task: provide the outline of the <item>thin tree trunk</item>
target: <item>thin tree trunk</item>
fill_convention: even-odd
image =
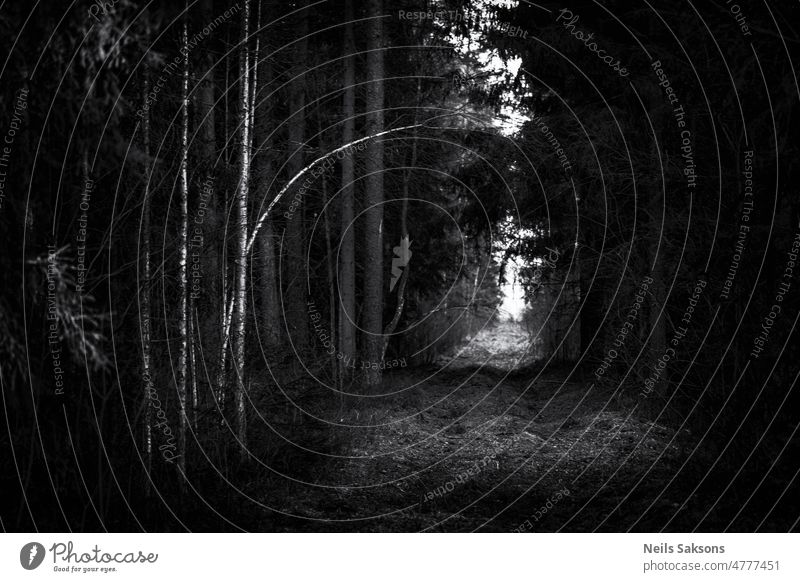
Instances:
[[[244,379],[245,369],[245,350],[247,282],[248,202],[248,191],[250,168],[250,96],[249,92],[250,82],[249,52],[248,48],[249,30],[250,4],[249,0],[244,0],[244,8],[242,16],[242,38],[240,51],[240,97],[242,124],[240,159],[241,174],[236,197],[236,223],[235,300],[233,319],[233,334],[232,341],[236,387],[235,399],[236,413],[236,428],[243,459],[247,454],[247,434]]]
[[[189,251],[188,220],[188,110],[189,103],[188,94],[189,69],[188,50],[188,21],[184,19],[182,34],[182,43],[184,50],[181,97],[182,103],[181,131],[180,193],[180,231],[178,244],[180,248],[178,282],[179,280],[179,333],[180,343],[178,359],[177,391],[179,406],[178,451],[178,466],[185,475],[186,466],[185,462],[186,444],[188,364],[188,352],[190,341],[188,315],[188,297],[189,293],[188,276],[188,255]]]
[[[367,142],[370,138],[363,137],[343,145],[309,163],[290,179],[272,199],[266,208],[254,222],[254,225],[250,232],[246,247],[246,256],[250,253],[256,242],[272,210],[282,199],[285,194],[305,175],[320,162],[361,143]],[[230,339],[231,323],[231,316],[225,316],[223,324],[223,351]],[[420,126],[403,126],[386,130],[377,135],[371,137],[376,138],[406,130],[418,128]],[[234,295],[227,298],[228,306],[224,313],[229,314],[233,313],[233,305]]]
[[[255,105],[257,94],[258,82],[260,42],[260,35],[258,34],[261,24],[261,8],[262,0],[256,0],[257,7],[256,20],[256,27],[254,43],[254,48],[252,56],[252,64],[248,66],[252,67],[252,81],[250,85],[248,119],[249,119],[250,137],[249,152],[253,150],[253,141],[255,138]]]
[[[329,217],[330,209],[328,206],[328,193],[326,172],[321,177],[323,218],[326,247],[326,257],[327,281],[329,292],[329,327],[331,336],[330,341],[333,346],[337,346],[336,315],[336,303],[335,260],[332,250],[330,221]],[[332,364],[332,371],[334,378],[334,385],[339,386],[338,377],[339,378],[336,351],[331,352]],[[321,114],[317,114],[317,118],[319,139],[321,152],[325,150],[322,138],[323,131]]]
[[[280,325],[280,299],[277,286],[277,263],[275,256],[274,234],[270,218],[264,223],[264,228],[259,237],[259,249],[261,281],[261,307],[260,311],[265,347],[273,349],[279,345],[281,340]]]
[[[647,214],[649,222],[646,231],[648,240],[645,250],[647,261],[646,269],[652,269],[651,274],[653,281],[650,286],[651,298],[648,307],[648,313],[649,317],[648,326],[652,333],[650,343],[654,359],[661,358],[667,347],[667,336],[666,313],[659,315],[662,308],[665,304],[665,292],[666,280],[664,269],[666,254],[666,236],[659,241],[662,230],[661,218],[664,212],[663,201],[663,193],[657,180],[653,182],[651,186],[653,192],[648,203],[649,210]],[[658,160],[658,153],[654,144],[652,150],[652,160]],[[662,135],[661,129],[662,125],[656,120],[656,127],[657,135]]]
[[[273,349],[281,343],[281,330],[280,323],[281,309],[278,283],[274,233],[271,216],[265,220],[263,229],[258,236],[258,269],[260,277],[260,304],[261,336],[267,349]],[[253,117],[253,130],[255,138],[254,163],[253,173],[259,200],[265,196],[270,186],[273,170],[271,151],[272,144],[268,142],[271,126],[270,110],[263,108],[257,112],[258,90],[254,88]],[[271,82],[273,74],[271,64],[267,58],[259,62],[256,56],[254,65],[258,72],[257,78],[263,86]]]
[[[410,169],[405,169],[403,177],[403,188],[401,212],[401,227],[400,232],[401,244],[394,250],[400,250],[398,256],[403,259],[403,271],[398,285],[396,308],[392,319],[384,330],[384,338],[381,357],[383,361],[390,340],[399,322],[405,305],[407,284],[409,276],[410,265],[408,260],[411,254],[407,247],[411,244],[407,227],[408,205],[410,193],[410,181],[413,170],[416,166],[418,153],[415,129],[412,139],[412,147]],[[414,125],[417,125],[421,96],[421,81],[418,77],[417,82],[414,116]],[[395,259],[393,259],[393,271]],[[419,69],[416,74],[419,76]]]
[[[203,290],[195,299],[198,315],[192,320],[197,320],[200,333],[196,334],[195,338],[206,346],[204,353],[217,354],[222,342],[223,304],[219,300],[222,290],[220,267],[221,244],[219,234],[222,223],[221,217],[222,213],[217,197],[215,169],[216,157],[215,98],[215,86],[214,75],[215,57],[212,51],[204,51],[201,58],[202,68],[204,75],[198,84],[197,97],[195,104],[196,122],[198,129],[199,155],[202,171],[198,172],[199,180],[197,187],[204,213],[198,213],[194,226],[196,233],[198,228],[202,234],[202,240],[197,251],[202,253],[202,274]],[[199,9],[202,22],[211,22],[213,18],[213,0],[200,0]]]
[[[222,413],[221,426],[226,423],[224,411],[227,400],[227,352],[230,339],[230,329],[233,311],[233,302],[234,296],[231,292],[228,276],[229,272],[227,260],[228,256],[228,241],[227,228],[222,232],[223,236],[220,246],[220,296],[219,300],[220,322],[222,333],[219,349],[216,384],[217,388],[217,405]],[[229,147],[230,139],[229,103],[230,87],[230,59],[225,57],[224,116],[223,155],[228,166],[231,162],[231,151],[235,148]],[[223,214],[226,218],[224,222],[227,226],[228,209],[230,202],[230,197],[226,188],[223,204]],[[230,46],[230,31],[225,45]]]
[[[383,349],[382,324],[383,292],[383,252],[384,150],[382,141],[376,138],[367,142],[365,170],[366,203],[365,224],[364,323],[364,358],[368,363],[365,380],[368,387],[379,385],[381,380],[381,372],[377,364],[381,358]],[[383,85],[384,70],[382,17],[383,13],[382,0],[368,0],[367,58],[368,80],[366,106],[366,136],[376,135],[383,131],[384,90]]]
[[[356,315],[355,294],[355,230],[353,222],[354,216],[354,161],[352,155],[346,155],[341,162],[341,214],[340,229],[341,235],[339,285],[340,298],[339,329],[339,351],[342,355],[339,378],[343,380],[349,377],[349,362],[353,361],[356,355],[356,336],[354,323]],[[353,56],[355,49],[353,26],[353,0],[346,0],[345,9],[345,28],[344,51],[346,57],[344,65],[344,106],[343,143],[353,142],[355,131],[354,125],[355,111],[355,65]]]
[[[142,363],[143,399],[145,410],[144,443],[145,457],[145,467],[148,474],[152,471],[152,417],[151,394],[154,389],[151,364],[152,355],[151,300],[151,240],[150,227],[151,223],[150,184],[150,115],[148,107],[143,107],[142,128],[142,137],[145,160],[144,175],[144,187],[142,217],[142,248],[140,256],[142,263],[142,281],[139,294],[141,305],[142,331]],[[146,69],[143,90],[143,103],[146,104],[149,91],[149,70]],[[146,493],[150,494],[150,478],[146,482]]]
[[[296,348],[301,350],[308,345],[308,326],[306,274],[304,250],[304,213],[305,203],[301,201],[300,206],[291,218],[287,220],[286,232],[287,254],[287,280],[286,299],[288,328],[292,331],[292,340]],[[289,90],[290,109],[294,117],[289,123],[288,131],[289,149],[293,153],[287,164],[291,175],[295,175],[303,169],[306,114],[305,109],[305,78],[301,76],[291,83]],[[306,65],[307,53],[307,40],[299,40],[295,49],[295,61],[292,70],[292,77],[301,75]],[[304,10],[300,16],[300,23],[295,35],[298,39],[305,37],[308,31],[308,11]],[[307,6],[307,0],[300,0],[298,7]]]

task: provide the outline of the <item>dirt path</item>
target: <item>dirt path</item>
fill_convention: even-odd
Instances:
[[[283,483],[283,494],[278,496],[280,510],[304,519],[279,518],[279,529],[325,531],[511,531],[521,527],[531,531],[652,530],[675,513],[676,504],[661,494],[666,477],[673,473],[680,452],[676,444],[668,445],[672,431],[629,415],[584,382],[571,381],[568,370],[540,373],[526,361],[527,336],[516,325],[506,323],[479,334],[462,350],[428,370],[405,370],[386,377],[383,397],[375,398],[367,409],[342,419],[340,457],[332,457],[313,472],[313,484]]]

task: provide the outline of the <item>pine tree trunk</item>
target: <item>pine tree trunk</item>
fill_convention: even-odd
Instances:
[[[340,301],[339,314],[339,351],[342,355],[340,374],[342,380],[350,377],[348,365],[356,358],[356,336],[354,322],[356,318],[355,291],[355,227],[353,223],[354,215],[354,156],[348,155],[341,160],[341,238],[339,280]],[[354,140],[355,94],[355,66],[353,54],[355,50],[353,26],[353,0],[346,0],[345,11],[346,24],[345,28],[344,51],[346,57],[344,65],[343,143],[349,143]]]
[[[377,365],[381,359],[383,350],[382,323],[383,299],[383,253],[384,149],[381,139],[367,141],[365,171],[366,202],[365,219],[365,259],[363,341],[365,359],[368,363],[365,380],[368,387],[380,385],[381,372]],[[383,80],[384,74],[382,17],[383,13],[382,0],[368,0],[367,71],[368,78],[366,108],[366,136],[375,135],[383,131],[384,122],[383,118],[384,96]]]
[[[277,286],[277,262],[275,256],[274,234],[271,219],[266,219],[259,236],[259,251],[261,282],[261,304],[260,309],[262,337],[265,347],[273,349],[281,344],[280,315],[280,299]]]
[[[403,187],[400,228],[400,245],[396,249],[411,243],[407,224],[411,175],[417,163],[418,149],[415,129],[412,138],[412,149],[409,169],[405,169],[403,173]],[[390,339],[395,331],[404,310],[406,299],[406,291],[408,280],[410,276],[410,263],[406,260],[402,266],[403,270],[397,289],[397,296],[394,314],[384,330],[384,340],[380,359],[385,359],[385,355]],[[421,81],[418,77],[417,82],[414,115],[414,126],[418,124],[418,116],[421,104]],[[396,258],[393,258],[393,271],[394,265]],[[419,75],[419,69],[416,74]]]
[[[326,248],[326,256],[327,284],[329,291],[329,318],[330,340],[332,345],[337,345],[336,308],[336,303],[335,258],[331,243],[332,234],[329,216],[331,211],[328,202],[328,191],[326,174],[322,173],[321,180],[323,218]],[[339,368],[338,368],[336,352],[334,350],[331,354],[332,373],[334,377],[334,385],[338,386]],[[320,150],[325,152],[325,145],[322,138],[323,130],[321,115],[317,115],[317,119]]]
[[[199,323],[201,334],[195,339],[203,339],[203,354],[218,354],[222,341],[223,304],[220,300],[222,289],[220,256],[222,241],[218,240],[223,213],[217,198],[215,167],[216,162],[215,89],[214,73],[215,57],[213,51],[204,51],[201,59],[203,75],[198,84],[197,97],[195,104],[196,124],[198,130],[199,162],[202,166],[196,187],[199,193],[203,211],[197,213],[193,228],[201,233],[202,239],[194,251],[201,253],[202,288],[195,301],[196,311],[203,316]],[[200,18],[202,22],[213,22],[213,0],[199,0]]]
[[[286,233],[287,255],[287,286],[286,291],[287,321],[295,348],[301,350],[309,344],[308,327],[306,268],[306,259],[304,251],[304,214],[305,202],[301,201],[291,218],[287,220]],[[305,87],[306,79],[302,74],[306,65],[307,55],[307,42],[304,38],[308,31],[308,15],[306,9],[300,16],[300,24],[294,36],[300,40],[296,44],[294,64],[292,68],[292,77],[298,77],[290,84],[289,91],[290,110],[292,117],[288,125],[289,150],[291,155],[287,165],[291,176],[298,174],[304,167],[304,149],[306,116],[305,107]],[[298,7],[307,6],[307,0],[300,0]]]
[[[259,289],[260,293],[260,327],[259,334],[265,347],[271,350],[277,347],[281,340],[281,328],[280,321],[281,309],[278,283],[274,233],[271,217],[267,217],[258,236],[258,270],[260,281]],[[257,81],[264,87],[271,82],[273,74],[269,59],[258,60],[258,47],[254,57],[257,74],[253,82],[251,113],[253,121],[252,127],[254,135],[254,158],[253,177],[258,200],[263,200],[267,195],[273,175],[271,152],[272,144],[268,141],[271,127],[270,114],[268,108],[257,109],[258,93]],[[261,5],[259,11],[259,23],[261,19]]]

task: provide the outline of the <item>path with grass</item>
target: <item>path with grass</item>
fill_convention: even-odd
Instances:
[[[630,414],[588,382],[571,377],[571,370],[537,366],[530,361],[527,334],[517,325],[508,321],[481,332],[455,353],[428,369],[405,369],[386,375],[382,395],[374,398],[358,412],[346,411],[341,421],[341,449],[316,467],[306,483],[284,483],[279,510],[303,519],[282,518],[279,528],[325,531],[513,531],[521,526],[532,531],[652,530],[676,514],[677,503],[663,494],[664,484],[675,471],[681,452],[673,431]]]

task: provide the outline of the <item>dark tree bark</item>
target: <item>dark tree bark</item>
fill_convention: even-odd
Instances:
[[[267,217],[258,234],[257,268],[259,280],[260,323],[259,334],[266,349],[274,348],[281,343],[280,300],[278,285],[275,237],[271,217]],[[273,74],[271,65],[267,57],[260,60],[256,54],[254,66],[257,72],[257,81],[254,80],[252,111],[254,121],[253,126],[255,141],[253,176],[258,201],[266,198],[273,174],[273,165],[271,155],[272,144],[268,141],[272,123],[268,106],[259,106],[258,85],[267,86],[271,81]],[[259,207],[259,213],[264,209]]]
[[[286,233],[287,256],[286,260],[287,284],[285,298],[288,326],[291,331],[292,341],[296,349],[302,350],[309,344],[308,327],[306,268],[306,259],[304,251],[305,226],[303,221],[305,204],[302,200],[293,217],[287,220]],[[289,91],[290,112],[293,116],[288,126],[289,151],[293,152],[287,166],[291,176],[298,174],[304,167],[304,147],[306,124],[305,99],[305,78],[303,74],[307,60],[307,42],[304,38],[308,33],[308,11],[304,10],[299,16],[300,21],[295,34],[296,38],[303,39],[297,42],[294,56],[295,60],[291,71],[292,77],[298,77],[290,84]],[[307,6],[308,0],[300,0],[298,7]]]
[[[198,182],[196,186],[203,209],[203,214],[198,212],[196,216],[202,219],[202,225],[193,224],[193,228],[201,228],[202,240],[195,250],[201,253],[202,277],[203,287],[195,301],[195,308],[198,314],[202,314],[202,320],[198,322],[200,336],[195,338],[203,343],[203,354],[217,354],[221,347],[225,305],[223,293],[221,262],[222,241],[218,235],[222,225],[223,209],[218,200],[215,167],[216,163],[215,92],[214,66],[216,60],[212,51],[202,51],[200,61],[203,76],[198,83],[195,109],[198,138],[198,161],[202,169],[198,173]],[[199,0],[199,14],[202,22],[213,22],[213,0]]]
[[[340,378],[347,378],[347,361],[352,361],[356,355],[356,335],[354,323],[356,319],[355,290],[355,228],[353,223],[354,213],[354,161],[352,156],[345,156],[341,163],[341,182],[342,180],[340,230],[342,234],[339,261],[339,291],[340,295],[339,312],[339,351],[343,356]],[[344,119],[342,140],[344,144],[353,141],[355,133],[355,64],[353,55],[355,51],[353,24],[353,0],[346,0],[345,9],[346,24],[345,28],[344,49],[345,58],[343,82],[344,88],[343,111]]]
[[[142,123],[142,136],[143,152],[145,157],[144,168],[144,184],[141,233],[141,250],[139,254],[141,265],[141,280],[139,296],[140,300],[142,339],[142,370],[144,414],[144,442],[145,470],[150,473],[152,466],[152,415],[151,396],[154,386],[152,375],[152,327],[151,282],[152,277],[151,252],[150,151],[150,115],[149,108],[143,108]],[[143,103],[145,103],[150,89],[149,82],[149,71],[146,70],[143,91]],[[147,493],[151,492],[149,478],[146,482]]]
[[[377,365],[382,357],[383,345],[382,331],[383,291],[383,248],[384,150],[382,140],[377,138],[367,142],[365,170],[366,203],[365,220],[365,250],[363,339],[364,359],[370,364],[367,368],[365,380],[368,387],[380,385],[381,373]],[[383,6],[382,0],[369,0],[367,7],[369,18],[367,28],[367,72],[368,78],[366,108],[366,136],[374,136],[383,131],[384,123],[383,109],[384,105],[384,65],[382,16]]]

